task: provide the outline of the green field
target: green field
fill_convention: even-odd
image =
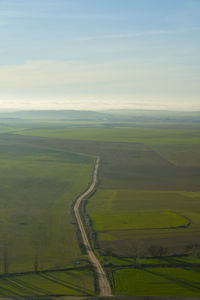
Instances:
[[[126,190],[100,190],[89,200],[87,208],[92,221],[92,225],[97,234],[97,240],[103,249],[108,249],[113,251],[113,253],[122,256],[132,256],[134,247],[140,248],[140,255],[149,255],[148,250],[152,245],[159,245],[168,248],[168,254],[179,253],[183,253],[188,245],[195,243],[197,234],[200,233],[200,211],[199,207],[200,195],[196,192],[172,191],[148,191]]]
[[[167,297],[171,296],[186,297],[200,297],[200,268],[193,269],[171,268],[157,268],[149,269],[127,269],[115,271],[114,276],[115,288],[116,294],[120,295],[149,296],[163,296]]]
[[[39,270],[66,268],[67,267],[76,265],[76,263],[82,264],[83,257],[81,253],[76,234],[76,227],[71,224],[72,219],[71,214],[71,206],[77,194],[84,190],[90,181],[93,163],[93,159],[90,157],[62,151],[56,151],[48,149],[41,149],[17,144],[11,145],[3,144],[0,148],[0,188],[1,192],[0,211],[0,222],[1,226],[0,237],[1,245],[0,252],[0,272],[17,272],[23,272],[33,270],[36,263]]]
[[[200,145],[182,145],[176,144],[174,145],[164,145],[166,146],[160,145],[154,146],[153,149],[163,157],[169,161],[173,164],[177,166],[200,167]]]
[[[187,226],[190,221],[186,218],[173,212],[159,211],[163,203],[158,203],[165,201],[166,197],[165,193],[159,193],[159,195],[155,192],[150,194],[157,199],[157,204],[153,205],[152,202],[150,207],[141,202],[144,201],[150,201],[148,192],[144,193],[137,191],[138,192],[123,190],[119,191],[115,190],[99,190],[91,200],[88,205],[88,211],[92,219],[95,230],[100,231],[125,230],[130,229],[142,229],[175,228]],[[167,196],[171,196],[174,202],[173,194]],[[163,194],[165,195],[164,198],[163,200]],[[151,211],[155,208],[155,211]]]
[[[114,291],[118,295],[155,296],[178,296],[199,297],[199,274],[195,265],[199,263],[199,256],[191,251],[193,245],[198,244],[198,237],[200,233],[200,164],[200,138],[198,116],[192,121],[176,121],[174,116],[172,121],[163,121],[159,118],[154,123],[153,116],[140,119],[136,116],[136,120],[128,121],[120,117],[120,122],[86,120],[44,119],[32,120],[24,119],[2,120],[0,127],[0,188],[1,192],[0,211],[0,273],[33,272],[37,265],[38,270],[55,270],[55,272],[47,272],[6,276],[0,277],[1,296],[42,295],[86,295],[94,294],[94,277],[90,269],[67,271],[58,271],[70,267],[77,268],[89,265],[87,257],[81,252],[71,208],[75,197],[86,188],[91,179],[94,157],[100,156],[99,184],[96,192],[86,203],[88,230],[102,262],[108,268],[109,273],[115,284]],[[149,251],[154,247],[161,247],[164,251],[159,255]],[[145,269],[129,268],[137,263]]]
[[[70,271],[66,271],[46,272],[35,274],[22,274],[3,277],[4,278],[0,277],[0,297],[10,297],[33,296],[62,295],[82,296],[87,295],[94,295],[94,285],[93,272],[89,271],[80,271],[72,270]]]
[[[149,229],[156,229],[160,228],[164,229],[171,228],[175,228],[187,226],[189,222],[187,219],[174,213],[168,212],[148,212],[122,213],[117,213],[103,214],[97,213],[91,213],[91,217],[94,225],[94,229],[98,231],[107,231],[137,229],[142,229],[140,230]]]
[[[172,129],[144,128],[135,126],[127,127],[113,127],[108,126],[107,128],[76,128],[54,129],[36,129],[20,130],[14,131],[14,133],[24,135],[38,136],[43,137],[64,139],[83,140],[101,141],[114,142],[123,142],[144,143],[148,145],[161,144],[200,144],[200,133],[198,129]]]
[[[114,266],[118,267],[131,266],[135,266],[136,264],[139,266],[147,267],[151,265],[155,266],[154,267],[170,265],[171,266],[177,265],[175,266],[180,266],[184,264],[188,266],[199,264],[200,264],[200,259],[199,257],[189,256],[184,255],[182,256],[165,256],[154,258],[151,257],[147,258],[137,258],[135,261],[135,258],[122,257],[112,256],[102,256],[101,258],[102,262],[104,265],[111,264]]]

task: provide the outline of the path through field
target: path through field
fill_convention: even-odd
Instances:
[[[97,182],[97,177],[99,166],[100,159],[98,158],[97,158],[94,169],[92,177],[92,181],[90,185],[86,191],[81,195],[78,198],[74,206],[74,211],[77,221],[81,234],[83,241],[83,243],[86,249],[89,258],[92,264],[93,264],[97,271],[98,281],[100,293],[100,296],[112,296],[110,284],[107,277],[105,272],[101,264],[91,248],[89,240],[87,236],[86,231],[83,224],[80,213],[79,212],[79,208],[83,199],[87,197],[94,189]]]

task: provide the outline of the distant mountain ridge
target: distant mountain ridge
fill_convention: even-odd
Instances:
[[[9,121],[20,120],[46,120],[51,121],[55,120],[66,121],[74,121],[109,122],[120,122],[124,121],[129,122],[158,122],[162,121],[167,122],[171,121],[178,122],[188,122],[200,123],[200,111],[192,112],[175,111],[153,110],[129,110],[107,110],[101,111],[79,110],[28,110],[12,112],[0,112],[0,119]]]
[[[0,113],[0,118],[19,119],[46,119],[57,120],[55,119],[62,120],[74,120],[78,121],[78,120],[82,121],[86,120],[87,121],[102,121],[111,119],[112,117],[111,115],[103,112],[90,111],[72,110],[30,110],[28,111],[22,111],[12,112]]]

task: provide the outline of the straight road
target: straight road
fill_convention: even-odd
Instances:
[[[91,262],[96,269],[98,278],[99,289],[100,291],[100,296],[111,296],[112,294],[110,284],[105,272],[102,266],[97,257],[94,253],[93,249],[92,249],[83,224],[79,210],[81,204],[84,198],[86,198],[94,189],[97,183],[97,176],[99,168],[100,159],[98,158],[97,158],[94,169],[92,177],[92,181],[90,185],[86,191],[81,195],[78,198],[74,206],[74,211],[75,215],[81,234],[84,246],[85,246],[87,253],[88,256]]]

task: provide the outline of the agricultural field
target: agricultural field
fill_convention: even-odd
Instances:
[[[150,268],[146,269],[129,269],[119,270],[114,273],[114,279],[115,287],[117,294],[127,295],[144,296],[161,296],[165,295],[167,297],[173,296],[182,297],[199,297],[200,293],[200,275],[199,268],[195,269],[169,268],[155,268],[153,269]]]
[[[22,280],[29,286],[28,278],[33,281],[38,294],[81,295],[91,295],[95,293],[94,277],[87,258],[81,250],[72,212],[72,204],[76,196],[87,187],[90,181],[95,157],[100,156],[99,182],[96,191],[86,202],[86,221],[89,236],[102,263],[108,271],[113,287],[113,294],[128,296],[178,296],[199,297],[200,293],[198,289],[198,246],[194,251],[193,246],[199,244],[198,237],[200,233],[200,167],[199,163],[200,153],[200,146],[199,124],[192,122],[168,122],[154,121],[151,117],[150,121],[141,122],[122,120],[118,121],[70,120],[20,120],[6,121],[0,133],[0,160],[2,201],[0,203],[0,216],[2,227],[0,237],[2,246],[0,255],[1,273],[32,272],[32,275],[23,275]],[[57,285],[58,279],[51,285],[45,279],[39,286],[37,274],[32,271],[37,268],[43,272],[55,270],[56,278],[63,276],[62,287]],[[7,279],[4,275],[0,281],[5,286],[1,296],[12,295],[28,295],[31,291],[27,288],[19,292],[16,281],[14,290],[8,293],[9,289],[2,280]],[[80,290],[78,290],[73,272],[80,273]],[[88,286],[83,286],[84,278],[88,278]],[[69,273],[65,268],[75,268]],[[63,282],[70,282],[69,286],[65,287]],[[153,286],[154,293],[150,293],[150,286]],[[71,289],[71,284],[77,288]],[[68,281],[66,273],[70,276]]]
[[[79,128],[67,128],[63,129],[58,128],[54,129],[26,129],[14,131],[14,133],[24,135],[38,136],[43,137],[64,139],[85,140],[99,141],[116,142],[144,143],[148,145],[161,144],[200,144],[200,133],[198,129],[169,129],[164,128],[160,129],[156,128],[146,128],[135,126],[120,127],[120,123],[118,126],[112,126],[109,124],[103,128],[94,127],[94,124],[91,124],[91,126]]]
[[[176,166],[195,167],[199,167],[200,165],[200,145],[196,144],[197,145],[184,145],[176,144],[174,145],[164,145],[166,146],[158,145],[153,147],[154,150],[163,157]]]
[[[0,297],[15,297],[28,296],[28,297],[35,296],[33,297],[39,296],[56,295],[61,296],[63,295],[80,296],[84,295],[85,296],[94,294],[94,283],[93,272],[81,270],[69,270],[67,271],[43,272],[36,274],[35,273],[14,275],[0,278]]]
[[[5,143],[0,145],[0,188],[1,192],[0,211],[1,233],[0,231],[1,250],[0,259],[1,273],[10,273],[31,271],[35,268],[40,270],[66,268],[78,264],[88,264],[81,253],[76,233],[76,227],[72,224],[71,207],[73,201],[77,194],[84,190],[90,181],[91,174],[93,163],[93,158],[73,153],[48,149],[42,149],[16,144],[8,145]]]
[[[93,227],[96,232],[97,240],[104,249],[112,250],[114,254],[125,256],[133,256],[134,248],[138,247],[142,255],[149,255],[148,250],[153,244],[157,244],[167,248],[168,254],[178,253],[182,253],[188,245],[196,242],[196,238],[198,231],[200,234],[200,212],[199,205],[200,197],[199,193],[179,191],[148,191],[126,190],[98,190],[96,194],[91,198],[88,204],[88,213],[91,217]]]
[[[146,229],[150,228],[154,229],[165,228],[173,228],[186,227],[190,220],[182,215],[179,215],[174,212],[165,211],[170,207],[166,204],[166,200],[171,200],[173,205],[175,199],[180,202],[183,198],[181,193],[166,192],[144,191],[146,192],[127,190],[98,190],[96,194],[88,205],[88,211],[94,221],[94,229],[101,231],[105,231],[133,229]],[[199,194],[190,195],[197,200],[199,200]],[[170,208],[175,210],[175,206]],[[104,215],[104,219],[102,219],[102,215]]]
[[[8,134],[2,134],[2,139],[10,143],[10,140],[14,140],[23,144],[34,145],[60,150],[89,154],[94,156],[99,155],[101,159],[101,173],[100,171],[101,188],[106,189],[120,189],[118,188],[128,189],[137,188],[137,190],[178,190],[199,191],[199,186],[200,168],[192,166],[176,165],[167,160],[165,157],[160,155],[155,149],[148,145],[136,143],[104,142],[95,141],[53,138]],[[186,146],[182,145],[182,149]]]

